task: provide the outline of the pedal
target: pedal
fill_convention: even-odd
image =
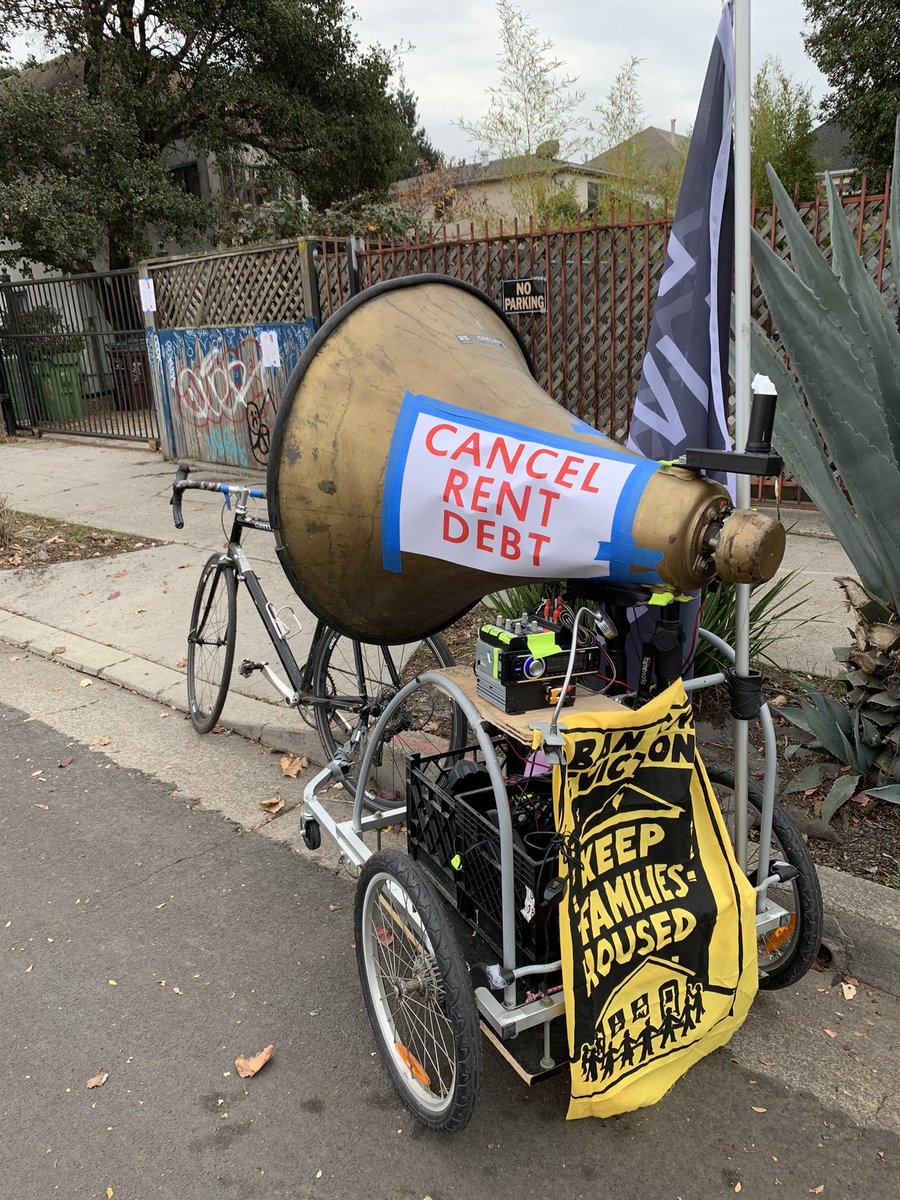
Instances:
[[[780,882],[785,883],[789,882],[797,878],[799,872],[797,868],[787,862],[781,861],[777,861],[770,863],[769,869],[771,874],[777,875]]]
[[[267,664],[259,662],[254,662],[250,660],[243,660],[238,668],[238,672],[242,677],[247,678],[255,671],[262,670]]]

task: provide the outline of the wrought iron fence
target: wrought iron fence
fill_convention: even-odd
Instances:
[[[5,393],[5,420],[12,429],[31,429],[128,440],[158,440],[159,434],[151,384],[143,321],[138,300],[136,269],[94,274],[12,282],[8,276],[0,276],[0,392]]]
[[[552,231],[514,223],[496,228],[445,227],[427,240],[390,243],[369,240],[356,252],[361,287],[419,271],[446,274],[469,281],[500,303],[502,279],[536,276],[546,277],[546,314],[513,317],[529,349],[539,382],[560,403],[616,440],[625,441],[646,347],[652,311],[662,272],[672,219],[628,210],[624,215],[613,211],[605,221],[564,231]],[[888,305],[897,313],[897,280],[887,229],[889,181],[883,193],[868,195],[864,178],[860,193],[841,197],[861,254],[879,290],[889,292]],[[344,249],[324,242],[319,250],[319,275],[325,316],[350,296]],[[795,205],[826,256],[830,255],[830,235],[826,199],[820,187],[814,200]],[[754,196],[753,224],[783,258],[790,256],[777,206],[757,206]],[[759,285],[753,277],[752,314],[778,348],[780,344]],[[801,504],[807,499],[797,483],[785,476],[780,485],[782,500]],[[756,483],[758,500],[775,490],[760,480]],[[733,404],[728,425],[734,430]]]

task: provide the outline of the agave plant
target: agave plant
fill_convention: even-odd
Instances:
[[[772,377],[779,394],[774,440],[791,471],[819,507],[855,567],[862,585],[851,579],[841,581],[855,619],[854,646],[835,652],[846,665],[844,677],[853,711],[850,728],[867,732],[858,742],[873,752],[852,761],[864,783],[866,774],[883,784],[900,778],[900,426],[900,335],[883,297],[876,290],[861,259],[835,187],[826,175],[830,216],[832,265],[825,260],[771,167],[769,175],[791,252],[793,269],[754,234],[753,263],[790,361],[790,372],[758,326],[752,329],[753,368]],[[900,198],[895,187],[891,195],[890,224],[895,267],[900,266]],[[883,798],[900,801],[900,784],[878,789]],[[900,120],[898,116],[893,178],[900,172]],[[834,710],[818,707],[818,724],[837,721]]]

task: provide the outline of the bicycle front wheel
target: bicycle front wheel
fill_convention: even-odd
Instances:
[[[346,789],[355,796],[358,778],[358,765],[365,751],[366,736],[398,689],[424,671],[452,666],[454,660],[443,639],[438,636],[401,646],[383,646],[360,643],[329,628],[323,632],[313,669],[313,686],[315,694],[328,702],[315,704],[317,727],[326,756],[332,760],[342,746],[352,765],[344,780]],[[368,782],[365,805],[374,812],[405,801],[405,762],[407,754],[418,753],[425,756],[463,748],[467,725],[460,711],[444,691],[429,685],[416,691],[395,715],[382,739],[373,777]]]
[[[190,718],[199,734],[207,733],[214,728],[222,712],[230,681],[236,642],[236,582],[233,564],[219,555],[213,555],[204,566],[195,596],[188,639],[187,666],[187,683]]]

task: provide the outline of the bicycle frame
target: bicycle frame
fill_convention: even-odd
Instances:
[[[265,489],[210,481],[188,480],[180,467],[172,498],[177,529],[182,527],[180,496],[187,489],[215,492],[223,495],[226,508],[230,509],[234,498],[234,513],[227,549],[220,557],[220,561],[233,564],[237,581],[244,583],[289,681],[289,687],[267,663],[254,664],[289,706],[310,705],[338,708],[365,718],[371,715],[372,699],[366,695],[365,671],[359,642],[353,641],[354,659],[361,694],[352,697],[335,694],[326,696],[318,695],[313,688],[312,671],[318,647],[322,639],[329,636],[330,628],[322,620],[317,620],[309,653],[301,667],[289,646],[290,633],[269,600],[242,546],[243,529],[251,529],[272,533],[270,522],[247,513],[249,499],[267,500]],[[399,675],[389,651],[385,648],[384,655],[395,686],[400,687]]]

